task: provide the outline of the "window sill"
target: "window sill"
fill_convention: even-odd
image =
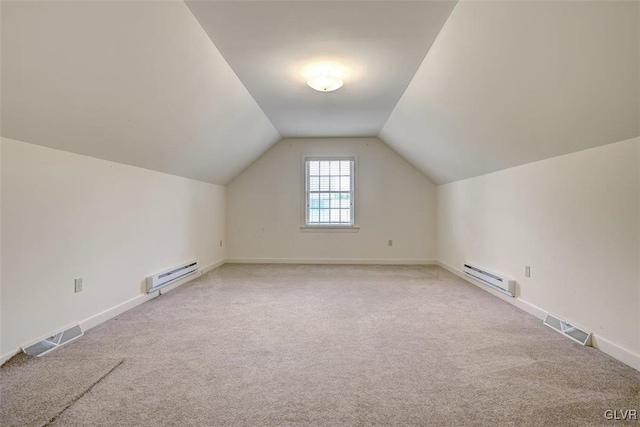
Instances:
[[[357,233],[361,227],[355,226],[301,226],[300,229],[303,232],[311,232],[342,233]]]

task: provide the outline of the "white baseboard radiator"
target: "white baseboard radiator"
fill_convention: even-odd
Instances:
[[[197,272],[199,267],[197,261],[192,261],[149,277],[146,278],[147,294],[158,290],[165,286],[166,286],[193,274]]]
[[[544,323],[546,325],[565,336],[584,346],[591,346],[591,336],[592,334],[570,324],[564,320],[551,314],[547,314]]]
[[[503,276],[486,270],[468,263],[465,263],[463,269],[465,274],[482,283],[510,296],[515,298],[516,292],[516,284],[515,280]]]

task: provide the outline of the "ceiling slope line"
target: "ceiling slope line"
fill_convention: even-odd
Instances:
[[[206,31],[202,26],[198,19],[193,13],[186,0],[178,0],[184,3],[202,31],[209,39],[212,45],[216,51],[220,54],[227,65],[229,69],[237,79],[239,81],[243,83],[233,68],[226,60],[223,55],[221,55],[219,50],[213,41],[209,37]],[[274,144],[280,139],[282,139],[282,136],[266,114],[263,109],[258,103],[253,96],[248,90],[244,84],[242,84],[243,88],[245,89],[246,93],[253,101],[258,108],[259,108],[263,115],[269,122],[278,135],[278,140],[275,141]]]
[[[640,73],[638,2],[459,2],[378,136],[436,184],[443,184],[637,137],[640,102],[637,91]]]
[[[300,137],[361,137],[365,135],[377,135],[407,86],[455,5],[456,1],[436,2],[391,1],[337,2],[328,3],[321,1],[208,2],[186,0],[186,4],[220,52],[283,138]],[[334,92],[318,93],[308,87],[304,71],[311,65],[335,62],[347,71],[343,77],[344,86]]]
[[[376,136],[380,139],[380,134],[393,114],[398,104],[402,98],[413,81],[416,75],[426,60],[434,44],[436,44],[443,30],[446,26],[454,12],[459,2],[458,0],[452,0],[455,4],[434,40],[432,41],[421,62],[419,67],[415,71],[412,75],[406,86],[397,100],[389,114],[380,128]]]
[[[29,143],[214,184],[225,185],[282,137],[212,42],[183,1],[177,2],[7,2],[2,4],[2,136]]]

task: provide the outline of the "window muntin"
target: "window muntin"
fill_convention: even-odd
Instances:
[[[305,219],[306,226],[345,227],[354,226],[355,222],[354,201],[354,179],[355,159],[348,157],[334,158],[305,158],[305,192],[306,196]]]

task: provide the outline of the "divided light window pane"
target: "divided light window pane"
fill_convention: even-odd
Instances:
[[[353,182],[354,178],[354,159],[345,158],[333,158],[331,159],[310,159],[305,161],[306,179],[306,225],[354,226]]]

